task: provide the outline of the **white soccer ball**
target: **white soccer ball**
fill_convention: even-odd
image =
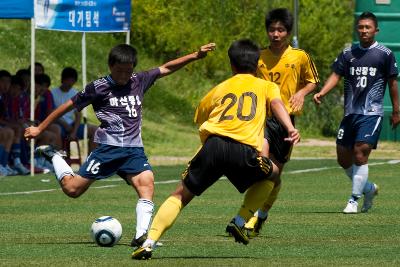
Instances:
[[[122,226],[118,220],[110,216],[103,216],[96,219],[91,226],[91,235],[94,242],[100,246],[109,247],[116,245],[119,241],[122,235]]]

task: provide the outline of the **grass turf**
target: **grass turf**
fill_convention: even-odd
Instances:
[[[184,209],[174,225],[162,238],[164,246],[155,251],[151,261],[133,261],[129,258],[132,250],[128,245],[134,232],[136,197],[132,189],[116,177],[97,182],[79,199],[68,199],[59,189],[57,183],[52,175],[0,177],[0,266],[171,266],[352,266],[356,265],[371,266],[399,266],[400,239],[398,193],[397,186],[399,164],[388,164],[387,160],[371,160],[370,179],[380,185],[381,191],[372,210],[367,214],[345,215],[341,213],[351,189],[351,184],[334,160],[292,160],[285,169],[284,184],[279,198],[260,236],[254,239],[246,246],[236,243],[224,233],[225,226],[237,211],[243,197],[225,180],[220,180],[200,197],[195,199]],[[123,238],[114,248],[97,247],[90,239],[89,228],[94,219],[103,215],[110,215],[119,219],[123,226]],[[174,188],[184,166],[155,166],[156,182],[175,180],[170,183],[160,183],[156,185],[155,203],[158,207]],[[33,193],[25,192],[44,190]]]

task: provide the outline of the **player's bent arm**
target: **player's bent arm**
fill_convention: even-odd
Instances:
[[[300,135],[298,131],[293,125],[291,121],[290,117],[283,103],[280,99],[276,98],[271,101],[270,105],[271,111],[272,109],[273,114],[285,128],[289,134],[289,137],[284,139],[294,144],[298,143],[300,140]]]
[[[34,138],[36,137],[42,132],[52,123],[62,116],[66,113],[73,109],[73,104],[72,100],[68,100],[68,101],[61,105],[56,109],[42,122],[36,127],[29,127],[25,129],[25,135],[24,133],[25,138]]]
[[[398,83],[396,77],[391,77],[388,82],[389,88],[389,92],[392,104],[392,109],[391,124],[393,128],[396,128],[399,123],[400,125],[400,117],[399,104],[398,87]]]
[[[190,54],[184,56],[173,60],[166,63],[159,67],[161,77],[169,75],[178,70],[186,65],[191,62],[205,57],[209,51],[211,51],[215,50],[215,43],[211,43],[201,46],[199,50]]]
[[[307,84],[293,95],[289,100],[289,102],[293,111],[296,112],[302,110],[304,103],[305,96],[306,96],[312,92],[316,89],[317,85],[316,83],[307,83]]]
[[[322,98],[332,90],[339,82],[341,78],[342,77],[338,74],[334,72],[332,72],[332,73],[328,79],[326,81],[323,87],[320,91],[320,92],[314,95],[313,98],[314,102],[317,104],[321,104],[321,102]]]

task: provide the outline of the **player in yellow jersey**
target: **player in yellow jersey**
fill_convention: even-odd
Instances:
[[[146,241],[132,253],[132,259],[150,259],[156,243],[164,232],[171,227],[182,209],[196,196],[200,195],[224,174],[240,193],[244,193],[249,187],[254,188],[264,189],[264,184],[270,184],[272,178],[278,174],[278,170],[268,158],[260,156],[263,144],[264,128],[267,107],[269,107],[289,133],[288,142],[297,143],[300,138],[298,131],[293,126],[281,100],[278,87],[272,83],[255,77],[259,52],[259,47],[249,40],[240,40],[233,43],[230,47],[228,53],[234,75],[211,90],[201,101],[196,111],[195,122],[200,124],[199,133],[203,145],[190,162],[182,177],[182,181],[171,195],[160,207],[153,221]],[[254,214],[248,211],[258,207],[267,199],[263,194],[257,194],[258,200],[252,202],[253,207],[243,207],[238,214],[248,218]],[[242,227],[232,224],[231,232],[237,241],[247,243],[241,237],[245,235]]]
[[[290,116],[293,125],[295,125],[295,116],[302,114],[305,96],[309,94],[316,88],[319,81],[318,73],[314,64],[309,55],[304,51],[300,49],[294,48],[289,45],[289,39],[293,24],[293,17],[287,8],[276,8],[267,13],[265,20],[265,25],[269,42],[269,47],[261,51],[260,59],[258,63],[257,76],[263,79],[276,83],[279,87],[282,100]],[[249,235],[253,236],[258,234],[263,224],[267,219],[269,210],[277,198],[281,185],[281,181],[280,177],[284,167],[285,163],[289,161],[293,145],[289,142],[286,142],[283,137],[288,136],[288,133],[275,116],[268,118],[265,130],[265,135],[266,141],[263,150],[263,156],[270,157],[279,169],[279,174],[275,182],[275,186],[268,200],[264,204],[254,215],[246,225]]]

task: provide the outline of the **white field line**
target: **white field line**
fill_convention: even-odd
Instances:
[[[28,191],[14,192],[10,192],[0,193],[0,196],[15,195],[23,195],[37,193],[45,193],[60,190],[62,189],[59,188],[55,189],[50,189],[40,190]],[[342,167],[323,167],[321,168],[315,168],[300,170],[283,172],[283,174],[294,174],[312,172],[316,172],[331,169],[338,169]],[[386,162],[369,163],[368,165],[371,166],[390,164],[399,164],[400,160],[390,160]],[[169,180],[165,181],[155,181],[155,184],[166,184],[177,183],[181,180]],[[94,186],[90,188],[95,189],[111,188],[119,186],[120,185],[106,185],[102,186]],[[110,178],[112,179],[103,180],[108,182],[123,181],[122,179],[118,178]],[[227,177],[222,177],[221,179],[225,180],[226,178]]]

